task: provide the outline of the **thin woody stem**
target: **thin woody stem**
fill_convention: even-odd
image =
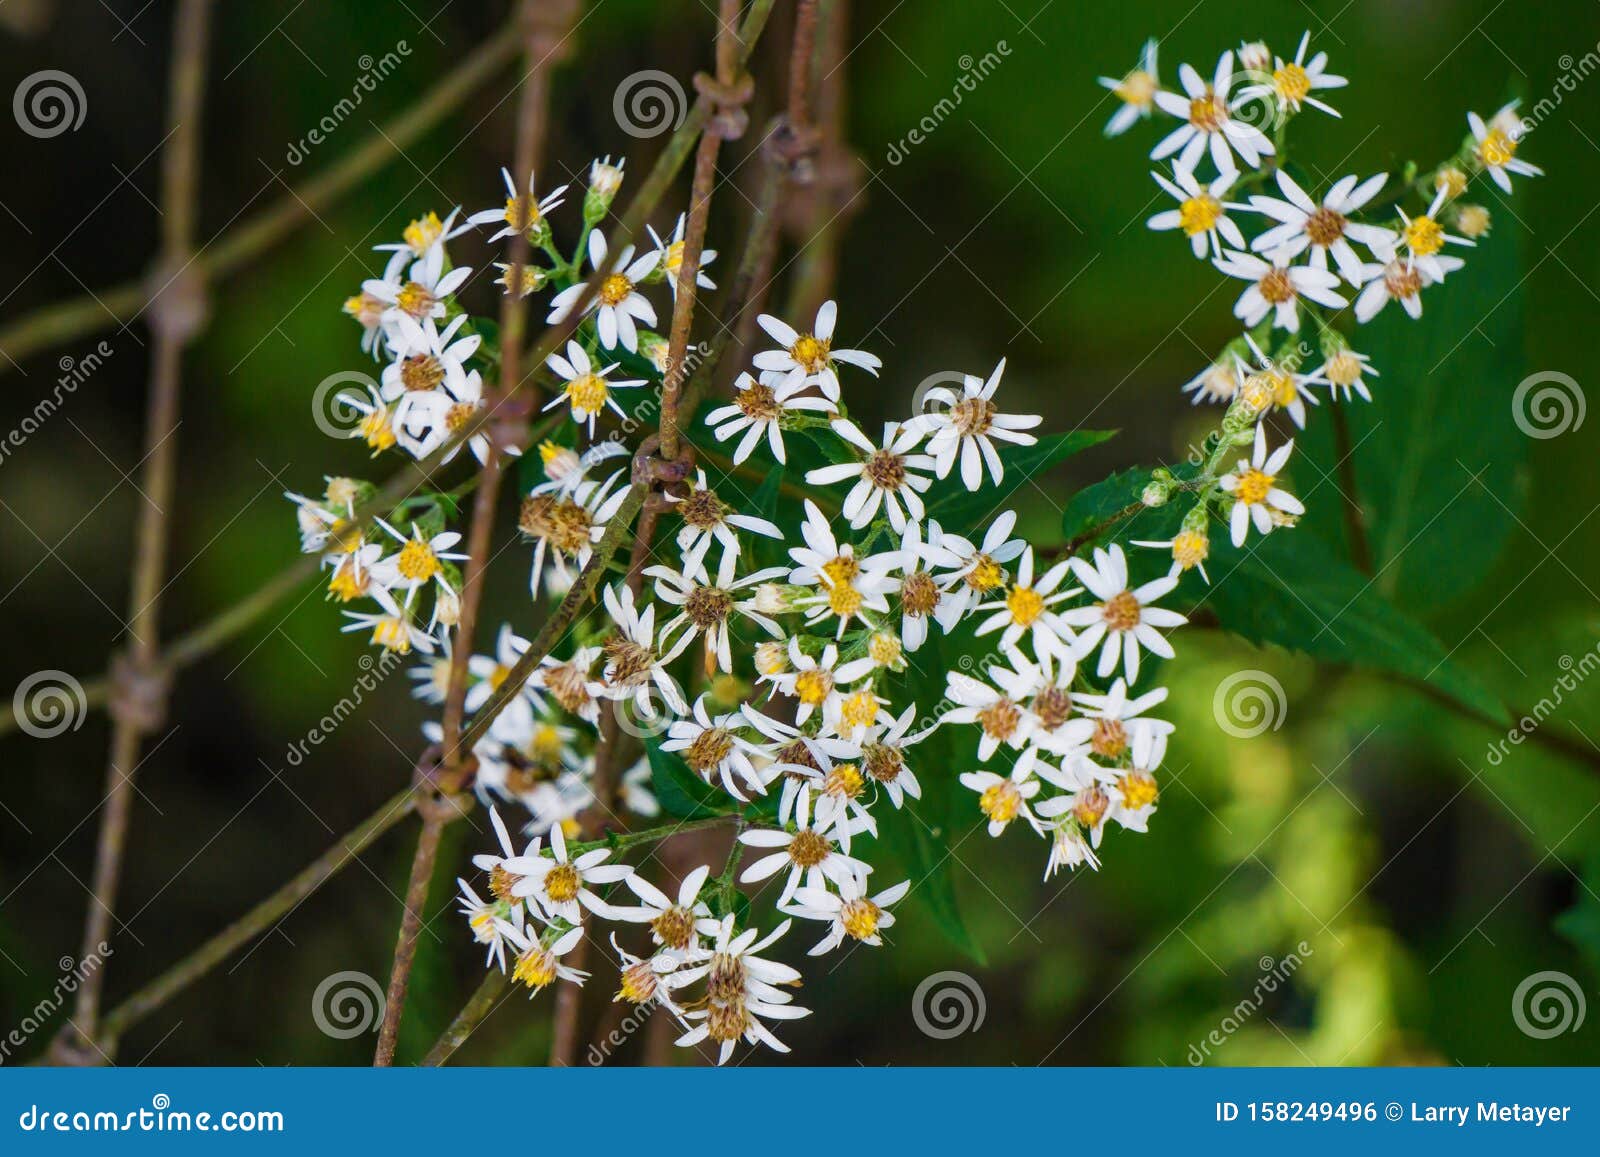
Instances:
[[[441,783],[448,792],[473,770],[462,766],[459,741],[466,688],[467,662],[472,653],[486,567],[489,560],[495,511],[504,474],[504,456],[498,431],[489,436],[469,527],[458,621],[444,708]],[[513,178],[521,189],[525,173],[532,175],[543,151],[547,127],[551,65],[555,63],[576,10],[576,0],[522,0],[518,17],[524,28],[526,72],[518,107],[513,154]],[[443,829],[451,814],[445,807],[430,807],[425,813],[414,854],[374,1060],[376,1067],[392,1064],[427,899]],[[527,228],[514,230],[507,248],[508,269],[500,319],[501,351],[499,389],[493,393],[494,407],[513,397],[522,383],[520,360],[528,306],[521,290],[523,272],[532,252]],[[537,204],[534,190],[526,187],[516,201],[519,220],[530,223]]]
[[[381,807],[283,886],[108,1013],[103,1022],[101,1046],[109,1052],[116,1040],[130,1027],[150,1015],[295,908],[353,860],[375,840],[411,814],[417,799],[409,786],[388,799]]]
[[[467,55],[412,106],[382,126],[362,145],[206,247],[194,259],[195,267],[210,280],[218,280],[249,263],[351,190],[372,173],[402,156],[405,148],[431,130],[516,56],[522,38],[511,22]],[[41,308],[0,329],[0,375],[14,369],[19,362],[47,348],[135,320],[152,301],[151,287],[143,278]]]
[[[197,211],[201,117],[211,6],[210,0],[182,0],[175,14],[169,101],[170,138],[163,157],[161,278],[166,279],[152,314],[151,388],[146,417],[146,464],[140,489],[145,498],[138,527],[130,595],[130,650],[120,665],[114,703],[105,810],[100,825],[91,902],[84,929],[82,958],[103,955],[109,941],[133,797],[133,781],[143,735],[154,727],[165,707],[166,685],[154,671],[159,653],[159,604],[164,582],[170,510],[175,490],[178,411],[183,349],[201,326],[204,289],[190,269]],[[74,1021],[84,1041],[95,1040],[105,968],[88,973],[79,990]]]

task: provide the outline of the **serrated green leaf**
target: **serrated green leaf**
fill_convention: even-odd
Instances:
[[[1213,581],[1197,605],[1212,609],[1222,626],[1257,644],[1274,644],[1320,659],[1389,673],[1424,684],[1490,718],[1506,720],[1505,707],[1478,679],[1453,661],[1450,653],[1432,633],[1383,597],[1372,580],[1338,558],[1319,538],[1305,533],[1281,531],[1263,539],[1252,538],[1241,551],[1214,537],[1208,569]]]

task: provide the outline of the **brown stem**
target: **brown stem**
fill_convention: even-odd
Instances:
[[[1373,562],[1371,549],[1366,530],[1364,513],[1360,503],[1354,460],[1354,450],[1345,407],[1335,404],[1330,406],[1339,480],[1340,502],[1353,565],[1364,574],[1372,574]]]
[[[427,815],[421,825],[410,873],[402,918],[385,999],[384,1014],[372,1064],[381,1068],[392,1064],[422,921],[445,821],[444,815],[435,812]]]
[[[427,1067],[440,1067],[460,1048],[498,1003],[508,984],[506,973],[492,968],[462,1009],[420,1063]]]
[[[417,798],[410,786],[387,801],[322,855],[267,898],[110,1011],[104,1019],[100,1047],[110,1053],[116,1041],[128,1028],[155,1012],[301,903],[381,836],[412,813]]]
[[[152,381],[146,417],[146,463],[140,488],[145,500],[139,521],[131,582],[128,656],[119,664],[105,808],[100,825],[90,907],[85,921],[82,958],[103,955],[112,935],[112,920],[132,804],[133,782],[143,734],[157,726],[165,705],[166,689],[155,668],[158,659],[159,603],[164,581],[170,509],[174,501],[181,361],[184,347],[202,325],[204,288],[189,270],[197,209],[201,117],[211,0],[182,0],[175,14],[169,98],[170,135],[163,159],[161,284],[152,316]],[[86,1042],[95,1039],[105,967],[87,974],[78,993],[75,1024]]]

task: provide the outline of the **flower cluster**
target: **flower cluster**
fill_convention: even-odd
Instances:
[[[1245,284],[1233,311],[1247,331],[1182,387],[1194,400],[1230,406],[1200,478],[1201,499],[1175,539],[1153,545],[1172,550],[1176,569],[1204,568],[1208,503],[1229,522],[1233,545],[1242,545],[1252,525],[1261,533],[1293,523],[1303,512],[1300,502],[1276,485],[1294,442],[1269,449],[1262,419],[1277,412],[1302,429],[1321,389],[1334,400],[1372,399],[1369,381],[1380,372],[1336,325],[1348,308],[1357,324],[1369,322],[1393,300],[1414,320],[1422,315],[1422,293],[1465,266],[1462,255],[1490,230],[1490,210],[1462,199],[1474,180],[1484,176],[1509,193],[1512,175],[1535,176],[1542,171],[1516,155],[1526,128],[1511,103],[1487,120],[1468,113],[1469,134],[1456,154],[1423,175],[1409,165],[1403,176],[1346,174],[1321,191],[1305,188],[1286,168],[1290,126],[1305,110],[1340,115],[1322,96],[1347,85],[1347,78],[1329,72],[1326,52],[1309,56],[1309,31],[1288,61],[1257,41],[1223,52],[1208,77],[1187,63],[1178,68],[1178,91],[1161,86],[1155,41],[1147,41],[1138,66],[1120,79],[1100,78],[1122,104],[1105,128],[1107,135],[1120,135],[1140,120],[1165,115],[1182,122],[1153,147],[1150,158],[1171,168],[1150,174],[1176,205],[1149,218],[1150,229],[1183,233],[1195,256]],[[1253,447],[1231,474],[1213,477],[1222,458],[1235,444]],[[1149,498],[1158,506],[1177,489],[1171,476],[1158,473]],[[1309,324],[1317,334],[1315,347],[1301,336]]]

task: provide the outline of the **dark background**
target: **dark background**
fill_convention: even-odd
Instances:
[[[1150,835],[1109,837],[1104,871],[1039,883],[1037,846],[976,836],[958,847],[957,888],[987,963],[964,958],[909,904],[888,949],[831,957],[806,971],[813,1016],[782,1033],[808,1063],[1180,1063],[1303,940],[1304,966],[1210,1056],[1219,1064],[1524,1064],[1600,1062],[1600,1009],[1579,1030],[1545,1041],[1517,1031],[1511,994],[1526,975],[1559,969],[1597,997],[1595,909],[1562,917],[1600,887],[1600,776],[1527,744],[1492,766],[1492,732],[1410,693],[1193,628],[1167,671],[1179,730]],[[838,293],[847,333],[884,357],[888,372],[851,404],[866,415],[903,411],[915,383],[938,369],[984,370],[1005,353],[1012,403],[1046,414],[1046,429],[1121,427],[1122,436],[1042,480],[1024,499],[1027,524],[1046,541],[1073,489],[1124,465],[1175,459],[1216,415],[1192,411],[1176,389],[1237,332],[1219,275],[1141,224],[1154,208],[1146,158],[1158,126],[1103,140],[1110,105],[1094,77],[1126,71],[1146,35],[1161,35],[1163,80],[1186,58],[1208,75],[1219,51],[1258,36],[1288,54],[1306,26],[1352,86],[1331,96],[1342,121],[1310,113],[1295,124],[1294,146],[1332,170],[1369,173],[1453,152],[1470,108],[1487,115],[1511,94],[1538,100],[1600,39],[1594,2],[1076,3],[1057,0],[851,4],[848,134],[869,175],[843,245]],[[397,678],[299,767],[285,752],[357,678],[364,647],[310,588],[178,681],[168,724],[145,746],[107,996],[113,1004],[283,881],[406,781],[425,714]],[[185,362],[179,492],[162,626],[169,635],[211,615],[293,558],[297,543],[283,489],[317,490],[322,474],[361,470],[364,454],[315,432],[308,397],[330,372],[367,368],[339,304],[382,261],[369,252],[423,210],[498,203],[512,125],[507,73],[285,244],[215,285],[211,324]],[[7,89],[42,67],[69,71],[85,88],[89,113],[78,132],[36,141],[5,123],[0,325],[54,301],[141,275],[155,246],[171,4],[8,0],[0,6],[0,75]],[[219,4],[206,111],[201,236],[213,237],[357,146],[499,25],[505,3]],[[40,431],[0,462],[0,686],[44,668],[96,674],[122,633],[149,342],[139,323],[106,333],[113,354]],[[309,1015],[316,984],[340,969],[386,976],[412,840],[410,826],[388,836],[268,935],[130,1034],[121,1063],[365,1063],[372,1040],[329,1040]],[[1600,634],[1593,419],[1531,449],[1506,500],[1520,521],[1487,580],[1427,620],[1454,655],[1510,702],[1535,703]],[[0,741],[0,1031],[20,1022],[78,950],[102,786],[107,722],[100,712],[66,736]],[[1548,170],[1508,205],[1491,189],[1495,244],[1520,239],[1529,370],[1561,370],[1587,388],[1594,378],[1600,122],[1591,76],[1541,125],[1522,152]],[[589,2],[573,57],[557,76],[546,174],[576,175],[594,154],[628,152],[630,174],[643,174],[657,147],[619,132],[610,105],[620,79],[648,67],[687,77],[710,62],[711,10],[692,0]],[[401,1057],[433,1038],[481,974],[479,952],[449,915],[425,932]],[[1219,679],[1244,666],[1272,671],[1291,704],[1282,730],[1241,742],[1217,730],[1210,704]],[[928,1040],[912,1023],[912,991],[946,968],[973,975],[987,1002],[983,1026],[951,1040]],[[541,1061],[548,1049],[548,994],[506,1004],[461,1056],[482,1063]],[[350,89],[364,53],[380,57],[403,39],[412,54],[305,163],[289,165],[285,152]],[[57,360],[92,351],[99,334],[0,368],[0,425],[12,429],[55,384]],[[894,165],[888,152],[1000,40],[1010,54],[923,143]],[[755,132],[728,150],[733,185],[719,192],[711,240],[731,249],[755,174]],[[1600,696],[1584,685],[1549,725],[1596,753]],[[755,123],[769,112],[788,37],[783,3],[752,69],[763,82]],[[491,591],[492,616],[530,626],[522,565],[508,565]],[[485,836],[458,824],[447,839],[434,900]]]

